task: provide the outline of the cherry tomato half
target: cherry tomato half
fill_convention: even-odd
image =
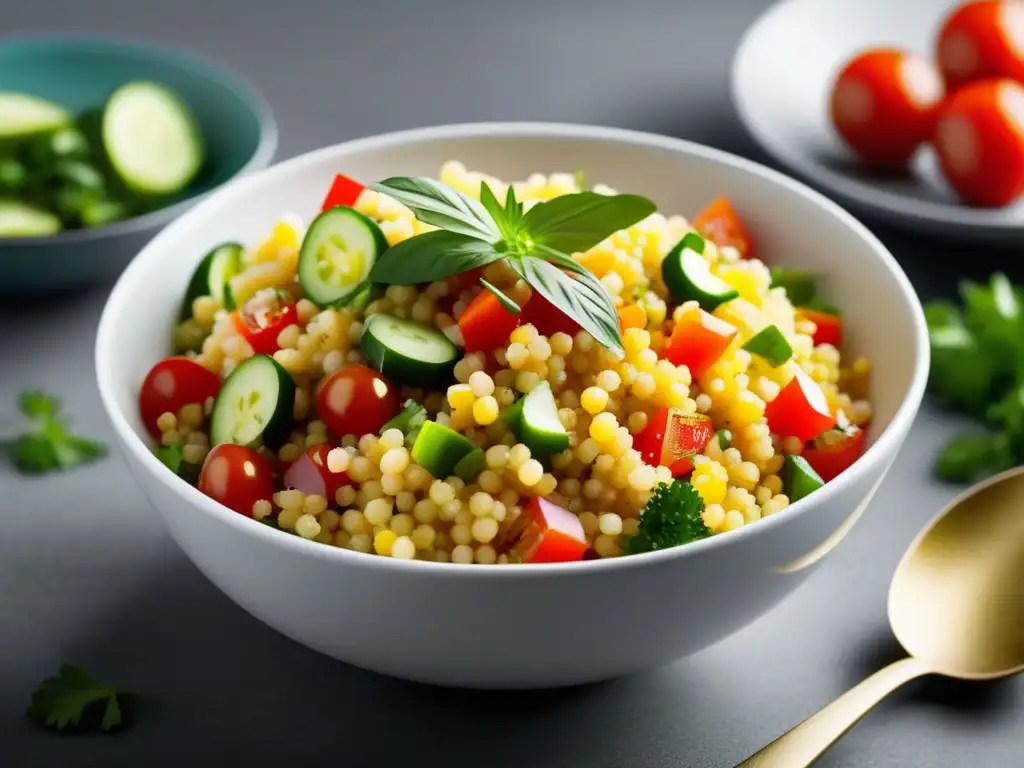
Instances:
[[[1015,201],[1024,190],[1024,87],[1011,80],[986,80],[969,84],[956,92],[942,111],[936,131],[935,146],[944,175],[954,189],[969,204],[988,207],[1000,207]]]
[[[271,500],[273,492],[272,471],[269,463],[262,455],[248,447],[230,443],[217,445],[208,455],[200,473],[198,488],[206,495],[238,513],[251,517],[254,503],[260,500]]]
[[[897,49],[873,49],[857,55],[842,68],[834,84],[830,101],[831,120],[842,139],[865,162],[876,167],[897,168],[904,166],[922,143],[931,138],[943,92],[942,80],[937,70],[923,57]]]
[[[288,467],[284,474],[283,480],[285,487],[297,489],[308,495],[315,494],[325,497],[329,503],[333,502],[338,488],[352,484],[346,472],[332,472],[327,465],[327,456],[332,449],[328,444],[321,444],[309,449]]]
[[[857,427],[852,427],[846,436],[837,443],[827,445],[821,438],[804,450],[802,454],[805,459],[824,481],[829,482],[848,468],[864,453],[866,442],[866,431]]]
[[[1003,0],[979,0],[962,4],[945,19],[936,41],[936,59],[949,90],[953,91],[977,80],[998,77],[1005,77],[1024,82],[1024,48],[1020,45],[1024,37],[1024,7],[1020,3]]]
[[[280,332],[290,325],[298,323],[298,313],[293,297],[283,290],[262,291],[248,301],[234,313],[235,325],[238,331],[248,342],[256,354],[266,354],[271,355],[280,348],[277,341]]]
[[[219,377],[191,359],[177,356],[162,360],[151,369],[143,382],[139,396],[141,417],[144,425],[153,437],[159,438],[161,434],[156,422],[165,411],[177,414],[181,407],[193,403],[204,404],[207,398],[217,395],[221,385]]]
[[[356,364],[344,367],[323,381],[318,394],[318,408],[320,417],[333,432],[340,436],[351,434],[358,436],[377,433],[384,424],[400,412],[400,404],[397,391],[388,380],[379,373],[365,366]]]

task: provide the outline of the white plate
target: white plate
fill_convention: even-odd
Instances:
[[[932,57],[937,31],[948,11],[960,2],[954,0],[783,0],[764,13],[743,35],[732,65],[732,95],[738,114],[753,138],[775,159],[852,208],[876,216],[903,227],[956,238],[1013,241],[1024,240],[1024,202],[1002,209],[975,209],[959,203],[940,175],[932,151],[926,147],[914,158],[915,179],[878,178],[862,171],[830,126],[827,107],[831,83],[840,66],[854,53],[872,46],[898,46]]]

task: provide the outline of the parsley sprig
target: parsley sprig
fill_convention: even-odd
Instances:
[[[122,725],[122,713],[118,696],[125,695],[123,691],[97,681],[76,666],[66,664],[61,666],[58,675],[46,679],[32,696],[27,714],[41,726],[63,731],[68,726],[76,727],[82,724],[83,716],[94,711],[102,704],[103,708],[99,726],[102,731],[107,732]]]
[[[510,185],[503,207],[484,181],[478,201],[434,179],[394,177],[370,185],[374,190],[392,197],[410,208],[417,218],[440,229],[409,238],[385,251],[376,262],[370,277],[375,283],[409,285],[434,281],[503,260],[537,292],[578,323],[600,343],[621,356],[623,342],[613,301],[596,276],[570,256],[589,249],[615,232],[632,225],[655,212],[656,206],[649,199],[635,195],[604,195],[588,191],[564,195],[537,204],[525,212]],[[516,314],[522,309],[492,284],[481,280],[509,312]]]
[[[31,391],[21,394],[19,402],[20,411],[31,421],[31,429],[3,444],[15,465],[25,473],[43,473],[71,468],[106,456],[107,450],[102,443],[73,434],[60,412],[60,400],[39,391]]]

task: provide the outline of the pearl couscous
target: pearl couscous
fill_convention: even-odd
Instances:
[[[441,194],[454,199],[451,225],[339,175],[320,216],[306,228],[297,216],[284,216],[257,247],[221,244],[202,261],[190,283],[175,336],[177,355],[157,363],[145,380],[140,397],[142,416],[166,465],[208,495],[259,523],[326,545],[392,558],[487,564],[607,558],[639,550],[628,543],[641,532],[649,500],[669,485],[689,484],[701,532],[667,545],[743,527],[776,513],[841,472],[861,454],[871,409],[866,397],[867,359],[840,360],[841,317],[813,295],[811,275],[769,268],[754,257],[754,242],[727,200],[720,197],[692,220],[636,208],[635,221],[576,251],[563,241],[573,263],[553,261],[605,292],[596,302],[619,324],[596,335],[583,329],[578,308],[555,303],[521,261],[488,254],[476,267],[408,285],[376,283],[383,256],[402,247],[416,275],[439,271],[442,259],[416,262],[412,248],[439,228],[450,230],[453,251],[480,227],[483,183],[506,207],[483,200],[496,219],[517,213],[530,227],[533,208],[566,196],[565,205],[617,194],[601,185],[585,193],[574,174],[538,175],[510,185],[450,161],[439,172]]]

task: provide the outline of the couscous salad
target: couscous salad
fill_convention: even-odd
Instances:
[[[366,185],[339,175],[310,225],[288,213],[258,246],[220,243],[201,260],[186,290],[174,336],[176,354],[154,365],[141,386],[140,413],[166,466],[207,495],[253,521],[323,544],[381,556],[469,564],[567,562],[663,549],[753,524],[813,492],[847,468],[863,451],[871,410],[867,397],[868,360],[841,361],[842,316],[817,296],[814,275],[765,265],[734,206],[720,196],[691,219],[659,213],[649,199],[598,185],[587,190],[579,174],[537,175],[511,185],[449,161],[434,179],[397,177]],[[765,260],[778,265],[786,254],[770,254]]]

